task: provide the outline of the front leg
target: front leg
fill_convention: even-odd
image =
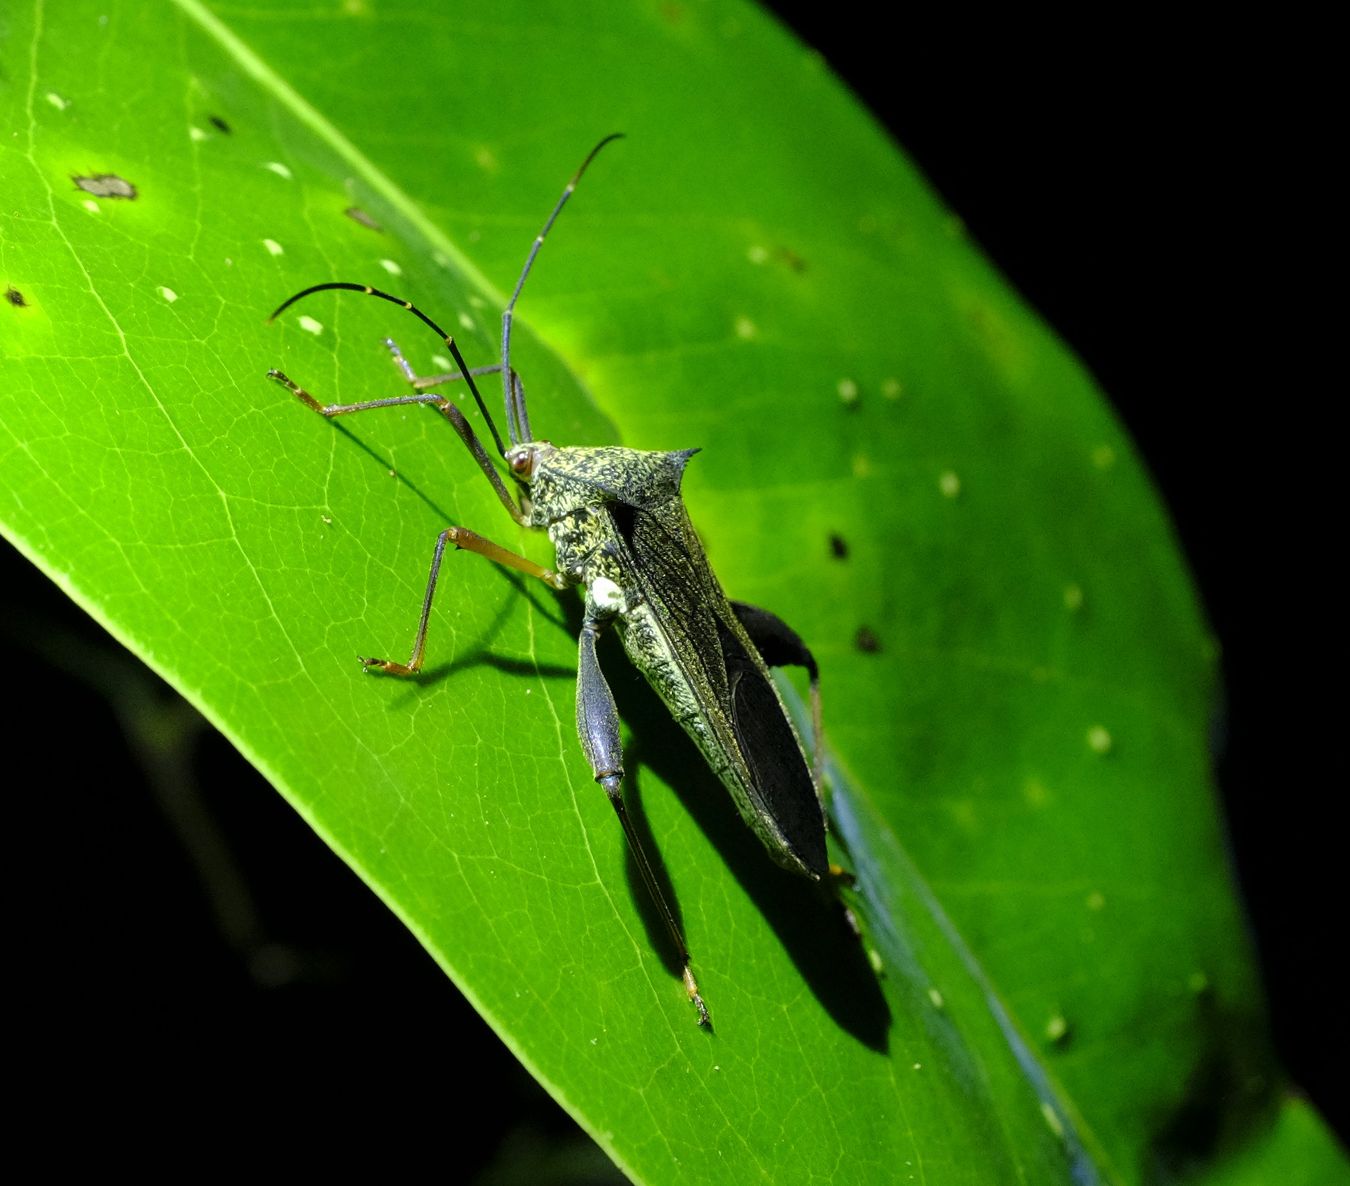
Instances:
[[[617,708],[611,691],[598,662],[595,640],[612,619],[598,614],[588,598],[587,613],[580,633],[576,710],[578,735],[596,781],[604,788],[620,822],[630,849],[644,882],[670,933],[680,960],[683,981],[690,999],[698,1011],[700,1025],[711,1028],[710,1018],[690,965],[691,959],[680,928],[661,890],[628,814],[622,797],[623,759]]]
[[[396,342],[391,338],[386,338],[383,343],[389,351],[392,359],[412,388],[418,393],[446,383],[465,380],[462,372],[446,372],[425,376],[418,376],[413,367],[406,359]],[[501,369],[500,363],[471,368],[468,373],[471,377],[481,377],[485,375],[498,373]]]
[[[523,384],[518,373],[513,368],[504,384],[508,422],[514,439],[522,441],[532,439],[528,420]],[[392,359],[414,391],[421,393],[443,384],[467,379],[464,372],[446,372],[419,377],[393,339],[386,338],[383,343],[390,352]],[[467,376],[471,382],[472,378],[498,373],[504,369],[502,363],[468,369]]]
[[[432,393],[427,393],[365,401],[344,405],[325,405],[284,373],[274,368],[267,373],[267,377],[287,389],[306,406],[327,419],[373,409],[421,404],[433,406],[448,420],[490,483],[506,510],[519,525],[528,526],[530,522],[528,514],[511,496],[476,433],[456,405],[442,396]],[[488,423],[500,454],[505,451],[489,417]]]

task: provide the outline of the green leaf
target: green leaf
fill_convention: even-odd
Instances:
[[[995,276],[907,164],[814,57],[750,7],[514,5],[205,6],[183,1],[147,23],[133,7],[26,6],[2,17],[15,134],[0,144],[9,220],[2,246],[5,409],[0,414],[0,512],[8,536],[104,625],[200,706],[414,931],[520,1058],[635,1180],[658,1181],[940,1181],[946,1183],[1139,1181],[1188,1157],[1183,1120],[1200,1112],[1221,1136],[1213,1163],[1274,1120],[1280,1090],[1214,814],[1205,728],[1214,686],[1214,651],[1160,507],[1118,426],[1080,367]],[[668,873],[716,1031],[702,1032],[573,733],[576,605],[466,554],[448,557],[421,681],[361,678],[357,653],[404,657],[437,531],[462,523],[548,564],[547,543],[515,529],[447,426],[425,408],[400,408],[326,424],[263,377],[279,365],[322,399],[354,402],[404,390],[379,342],[393,335],[424,372],[442,348],[394,306],[339,292],[314,297],[269,327],[264,315],[290,293],[325,279],[373,283],[407,296],[455,331],[471,362],[495,360],[498,318],[532,237],[586,149],[615,129],[629,137],[599,158],[543,252],[520,307],[515,353],[539,432],[562,444],[699,447],[685,494],[727,591],[783,614],[812,645],[824,673],[840,856],[856,870],[861,945],[844,935],[832,905],[770,864],[694,751],[615,650],[604,656],[626,723],[632,795]],[[1315,1117],[1268,1146],[1290,1161],[1320,1140]]]

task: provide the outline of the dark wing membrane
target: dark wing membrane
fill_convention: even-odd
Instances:
[[[755,810],[765,813],[797,862],[819,877],[828,872],[825,827],[817,792],[798,740],[764,666],[716,581],[679,498],[659,508],[640,510],[618,502],[609,507],[619,534],[632,550],[645,595],[662,622],[688,678],[702,696],[713,696],[721,719],[730,721],[749,784],[747,788]],[[760,833],[766,830],[753,819],[746,820]],[[793,865],[775,853],[781,864]]]
[[[740,636],[719,620],[719,635],[731,689],[733,726],[751,774],[754,792],[764,810],[773,818],[792,852],[811,872],[823,877],[828,871],[824,821],[818,795],[799,742],[764,666],[750,657]]]

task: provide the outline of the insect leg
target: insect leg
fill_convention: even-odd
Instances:
[[[463,380],[464,376],[462,372],[445,372],[428,376],[418,376],[395,341],[387,337],[383,343],[389,351],[394,362],[414,390],[420,392],[450,382]],[[497,373],[501,370],[500,363],[484,366],[470,368],[469,374],[474,377]]]
[[[529,525],[529,518],[512,497],[472,427],[454,403],[439,395],[428,393],[388,398],[343,405],[324,405],[278,369],[268,370],[268,377],[288,390],[315,412],[329,419],[356,412],[378,408],[423,404],[434,406],[449,421],[492,485],[499,499],[515,521],[522,525]]]
[[[624,805],[622,794],[623,764],[618,712],[612,693],[600,667],[596,652],[596,638],[608,623],[588,612],[582,626],[579,642],[578,682],[576,704],[578,735],[597,782],[604,788],[622,826],[628,845],[650,895],[662,916],[677,950],[686,992],[699,1013],[699,1025],[710,1027],[710,1018],[690,965],[691,959],[680,928],[661,890]]]
[[[569,587],[566,578],[465,528],[452,526],[441,532],[437,540],[412,653],[408,663],[402,664],[384,659],[360,657],[363,667],[398,676],[412,676],[419,672],[423,664],[426,637],[431,609],[443,555],[447,544],[453,543],[456,548],[474,552],[496,562],[541,580],[558,590]]]
[[[434,321],[409,301],[366,285],[347,282],[327,282],[311,286],[292,295],[273,311],[267,321],[272,322],[294,304],[314,294],[325,291],[352,291],[387,301],[408,311],[441,337],[452,358],[460,368],[458,374],[464,377],[470,392],[491,433],[498,455],[504,455],[505,449],[499,433],[473,380],[473,370],[469,368],[453,338]]]

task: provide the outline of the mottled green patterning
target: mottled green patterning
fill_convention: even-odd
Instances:
[[[713,573],[679,495],[683,468],[695,450],[651,452],[620,448],[558,448],[544,441],[516,447],[533,452],[531,525],[546,529],[556,548],[560,574],[587,587],[586,618],[616,626],[629,659],[643,673],[731,793],[742,816],[780,865],[816,880],[826,873],[825,824],[807,758],[760,655]]]

